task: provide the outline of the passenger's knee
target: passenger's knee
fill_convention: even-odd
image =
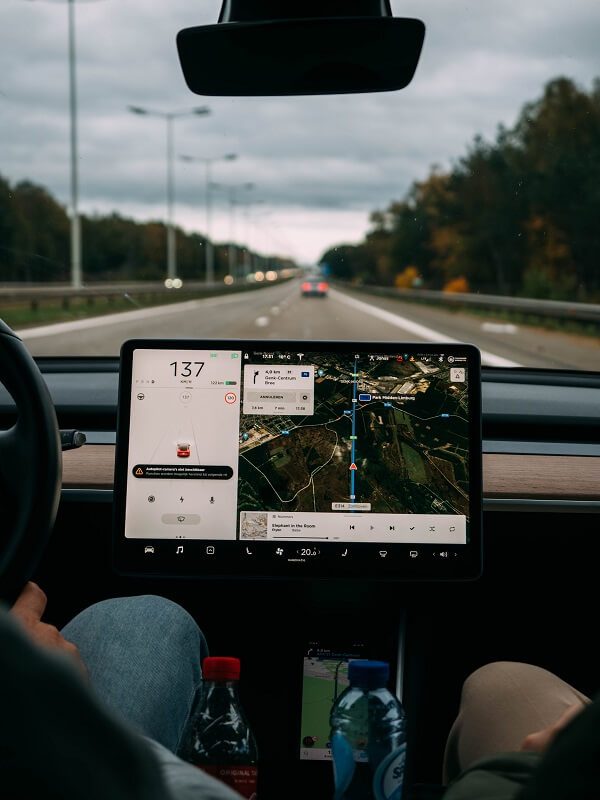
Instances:
[[[472,700],[479,696],[488,700],[493,697],[497,697],[506,693],[516,686],[522,685],[524,676],[530,671],[538,669],[529,664],[520,662],[504,661],[498,661],[486,664],[480,667],[468,676],[463,685],[463,697]]]

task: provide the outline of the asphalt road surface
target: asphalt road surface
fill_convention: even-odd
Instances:
[[[537,327],[523,326],[438,308],[372,296],[358,291],[332,289],[326,298],[300,296],[300,281],[295,280],[255,291],[138,310],[27,329],[19,332],[34,356],[117,355],[123,341],[130,338],[246,338],[272,340],[293,339],[415,342],[420,341],[438,342],[459,341],[473,343],[481,349],[483,364],[493,366],[523,366],[549,368],[596,370],[600,367],[600,339],[556,332]]]

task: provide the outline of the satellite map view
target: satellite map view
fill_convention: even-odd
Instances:
[[[329,512],[347,507],[376,513],[457,514],[468,516],[468,424],[466,359],[436,356],[345,355],[313,352],[304,357],[314,368],[314,414],[306,416],[242,414],[240,430],[239,507],[243,511]]]

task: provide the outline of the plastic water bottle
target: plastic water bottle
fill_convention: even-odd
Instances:
[[[385,687],[389,677],[389,664],[378,661],[355,660],[349,663],[348,674],[350,685],[338,698],[334,704],[330,715],[331,739],[335,785],[334,800],[401,800],[406,760],[406,733],[405,712],[399,700]]]
[[[255,739],[241,707],[237,689],[240,673],[240,662],[238,658],[222,657],[206,657],[203,663],[203,698],[192,716],[184,733],[180,753],[181,757],[219,779],[234,789],[243,797],[255,800],[257,795],[257,771],[258,753]]]

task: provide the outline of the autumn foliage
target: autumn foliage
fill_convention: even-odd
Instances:
[[[372,213],[372,228],[361,245],[345,246],[343,262],[338,257],[338,248],[332,248],[323,257],[337,276],[373,283],[404,286],[409,282],[407,270],[414,268],[422,279],[423,288],[451,291],[475,291],[546,298],[600,302],[600,78],[595,81],[589,93],[564,76],[548,82],[540,98],[524,106],[513,129],[499,127],[494,142],[488,142],[478,135],[449,171],[435,166],[424,180],[414,182],[402,199],[392,202],[386,210]]]
[[[443,288],[443,291],[447,293],[469,293],[469,285],[467,279],[463,276],[451,279]]]
[[[417,268],[413,266],[407,266],[402,272],[397,274],[394,282],[396,288],[405,289],[414,287],[419,277],[419,273]]]

